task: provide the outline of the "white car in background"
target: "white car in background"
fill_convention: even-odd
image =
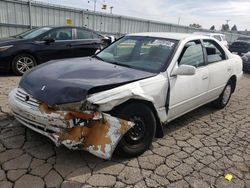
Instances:
[[[228,42],[226,40],[226,36],[224,34],[218,33],[212,33],[200,32],[196,32],[192,34],[203,35],[213,37],[219,41],[221,41],[219,42],[228,48]]]
[[[163,125],[194,109],[211,102],[218,108],[224,108],[228,103],[242,74],[242,61],[240,57],[229,52],[227,48],[212,37],[187,34],[169,33],[139,33],[137,34],[130,34],[118,40],[92,57],[61,60],[44,64],[34,68],[23,76],[18,88],[14,89],[9,95],[9,103],[13,113],[17,120],[27,127],[50,138],[57,145],[64,145],[71,149],[82,149],[104,159],[110,159],[114,151],[123,156],[128,157],[138,156],[147,150],[155,137],[163,137]]]

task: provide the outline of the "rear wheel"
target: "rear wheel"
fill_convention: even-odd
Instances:
[[[35,58],[31,55],[27,54],[22,54],[15,56],[13,59],[12,64],[12,68],[13,72],[17,75],[22,75],[27,71],[35,66],[36,66],[36,62]]]
[[[124,136],[121,140],[116,149],[116,154],[117,154],[123,157],[133,157],[137,156],[141,154],[147,150],[151,144],[155,134],[156,128],[156,120],[154,114],[150,108],[147,105],[143,104],[133,103],[135,104],[129,104],[123,108],[119,111],[119,117],[133,122],[135,123],[134,127],[131,128]]]
[[[233,83],[230,81],[229,81],[223,91],[219,98],[213,102],[213,106],[215,106],[217,108],[221,109],[225,107],[228,103],[231,97],[231,96],[233,89]]]

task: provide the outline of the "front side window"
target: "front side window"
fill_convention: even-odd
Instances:
[[[211,40],[204,40],[203,43],[206,50],[207,56],[207,60],[208,64],[218,62],[226,59],[226,56],[224,51],[215,41]]]
[[[198,40],[194,40],[196,41],[191,41],[187,43],[186,43],[180,56],[178,61],[179,65],[189,65],[197,67],[204,65],[204,58],[202,46],[201,42]]]
[[[158,38],[154,37],[134,36],[128,36],[119,40],[108,47],[99,53],[96,57],[110,63],[133,68],[147,71],[152,72],[159,72],[165,65],[168,61],[172,54],[178,42],[177,40]]]
[[[60,28],[62,29],[57,29],[50,32],[45,36],[44,35],[43,39],[50,38],[51,38],[58,41],[63,40],[72,40],[72,29],[70,28]]]

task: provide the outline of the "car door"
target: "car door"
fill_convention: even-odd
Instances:
[[[71,48],[75,57],[82,57],[94,55],[97,49],[100,49],[102,45],[102,41],[96,34],[91,31],[84,29],[78,28],[74,28],[73,31],[73,35],[74,37],[72,42],[71,43]]]
[[[195,75],[185,76],[171,76],[169,82],[170,80],[170,93],[169,110],[168,117],[169,121],[176,118],[189,111],[206,103],[207,99],[207,93],[209,82],[209,73],[205,63],[204,54],[203,48],[200,40],[194,40],[186,43],[182,51],[177,63],[176,62],[175,68],[177,68],[181,65],[191,65],[197,68]]]
[[[40,50],[36,53],[38,53],[40,58],[44,61],[52,60],[57,59],[68,58],[73,56],[70,44],[71,44],[72,40],[72,28],[57,28],[59,29],[54,29],[50,31],[43,36],[41,38],[39,43],[40,47],[39,48]],[[54,39],[54,42],[45,42],[46,39]]]
[[[208,71],[209,71],[209,81],[210,79],[208,90],[208,95],[210,100],[214,99],[219,97],[227,83],[229,79],[232,74],[232,65],[231,60],[227,58],[226,54],[222,47],[215,41],[210,39],[206,40],[203,40],[203,44],[205,49],[206,58]]]

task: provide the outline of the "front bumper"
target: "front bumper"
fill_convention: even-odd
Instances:
[[[0,71],[9,71],[11,66],[11,59],[13,59],[9,56],[5,56],[0,54]]]
[[[49,109],[47,105],[38,101],[21,89],[16,87],[9,95],[9,104],[12,112],[15,117],[20,123],[36,132],[37,132],[51,139],[56,145],[56,146],[63,145],[70,149],[80,149],[88,151],[93,154],[104,159],[110,159],[117,145],[122,137],[134,124],[131,122],[123,120],[101,112],[83,112],[81,113],[77,112],[57,111]]]

